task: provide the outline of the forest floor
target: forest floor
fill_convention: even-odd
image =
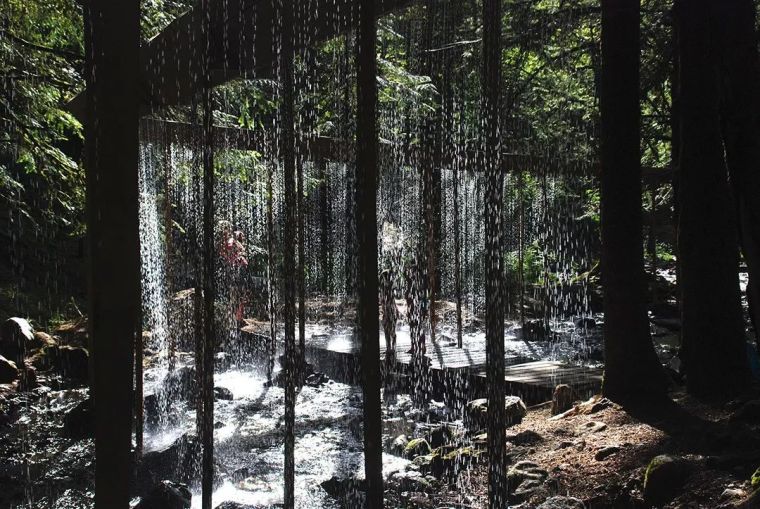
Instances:
[[[645,410],[629,410],[597,397],[577,405],[563,417],[552,417],[549,404],[531,408],[521,423],[507,430],[509,465],[510,507],[517,509],[539,508],[543,509],[584,507],[588,509],[617,508],[760,508],[758,497],[754,496],[751,478],[760,464],[759,401],[737,401],[720,408],[702,403],[675,388],[668,403],[648,406]],[[471,467],[466,484],[467,496],[462,494],[463,483],[453,483],[431,494],[401,494],[399,498],[411,500],[407,507],[487,507],[487,465],[482,462]],[[653,475],[645,489],[646,468],[658,456],[657,464],[666,461],[676,466]]]

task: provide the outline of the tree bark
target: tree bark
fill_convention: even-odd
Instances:
[[[383,496],[381,422],[379,328],[378,303],[377,218],[376,201],[378,170],[378,138],[376,122],[377,85],[375,0],[361,0],[359,7],[357,78],[358,109],[357,114],[356,217],[358,249],[358,321],[361,346],[361,358],[362,386],[364,402],[364,450],[367,487],[366,508],[371,509],[383,508]]]
[[[282,89],[280,103],[281,154],[284,170],[284,208],[282,281],[285,346],[285,363],[283,367],[285,375],[285,437],[284,508],[290,509],[294,508],[295,463],[294,459],[295,439],[294,434],[296,389],[295,385],[296,360],[298,355],[295,335],[296,303],[295,253],[296,217],[298,202],[296,194],[296,172],[294,94],[294,48],[293,15],[294,3],[289,0],[280,0],[278,4],[281,19],[280,58],[279,78]]]
[[[216,295],[215,274],[215,262],[217,254],[215,245],[214,160],[213,114],[211,73],[212,51],[212,28],[210,20],[210,0],[201,0],[200,7],[205,14],[202,33],[202,40],[204,55],[202,96],[203,134],[202,156],[203,160],[203,308],[204,312],[202,382],[201,388],[202,406],[202,432],[200,436],[202,448],[202,509],[212,509],[212,503],[214,468],[214,382],[213,377],[216,334],[215,299]]]
[[[676,13],[679,26],[681,138],[679,197],[680,203],[678,249],[681,261],[682,324],[683,361],[686,372],[688,390],[696,396],[721,399],[730,397],[744,388],[748,378],[748,369],[738,281],[738,237],[727,175],[720,129],[719,78],[716,67],[718,49],[711,44],[712,3],[707,0],[695,0],[687,3],[677,2]]]
[[[500,163],[501,143],[500,121],[501,55],[501,0],[483,0],[483,61],[481,82],[483,91],[482,103],[484,164],[483,170],[486,180],[485,198],[486,286],[486,353],[488,384],[487,440],[488,444],[488,500],[490,509],[499,509],[507,505],[507,497],[505,425],[505,383],[504,305],[503,246],[503,184],[504,178]]]
[[[605,368],[603,392],[607,397],[620,401],[645,398],[664,394],[666,387],[665,379],[651,340],[646,307],[647,286],[643,253],[642,196],[640,153],[639,67],[640,5],[638,0],[602,0],[602,42],[601,109],[601,217],[602,247],[601,260],[605,321],[604,331],[605,349]]]
[[[328,195],[329,191],[327,165],[325,159],[320,159],[317,163],[320,182],[319,188],[320,208],[320,243],[321,251],[320,255],[321,271],[321,282],[320,287],[324,295],[330,295],[331,291],[329,284],[330,283],[331,261],[329,241],[330,213],[330,200]]]
[[[747,293],[750,315],[755,329],[756,339],[760,347],[760,237],[760,98],[755,86],[760,80],[760,62],[758,57],[757,36],[755,27],[756,13],[754,3],[750,0],[725,0],[718,5],[717,15],[721,53],[720,68],[724,77],[721,83],[723,133],[728,169],[736,203],[741,246],[749,274]]]
[[[95,438],[96,472],[95,507],[99,509],[128,509],[131,496],[129,489],[132,473],[132,446],[134,350],[136,335],[141,333],[140,314],[140,263],[138,206],[139,200],[138,181],[139,57],[140,17],[139,1],[116,2],[96,0],[85,5],[86,69],[88,118],[92,120],[86,124],[86,168],[89,269],[90,336],[93,361],[93,393],[95,413]]]

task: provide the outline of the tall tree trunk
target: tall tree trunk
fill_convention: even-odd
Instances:
[[[346,298],[350,299],[355,295],[356,285],[355,264],[357,228],[355,223],[356,209],[355,198],[356,186],[355,177],[352,176],[349,162],[346,166],[345,193],[345,249],[344,278]],[[342,61],[344,70],[343,75],[345,82],[343,89],[342,113],[343,139],[350,140],[351,126],[352,83],[350,79],[351,73],[351,53],[353,49],[352,41],[355,34],[350,32],[345,35],[344,55]],[[350,155],[346,153],[346,161],[351,161]]]
[[[201,8],[205,18],[202,27],[202,41],[204,53],[202,93],[203,131],[203,305],[204,312],[202,383],[201,389],[202,401],[202,432],[200,437],[202,446],[202,509],[212,509],[212,501],[214,470],[214,399],[213,386],[214,354],[216,339],[215,299],[216,295],[215,278],[215,260],[217,255],[215,245],[215,219],[214,186],[215,182],[214,167],[212,85],[211,80],[212,42],[211,10],[210,0],[201,0]]]
[[[751,0],[725,0],[718,4],[718,26],[721,30],[718,39],[721,43],[722,98],[722,110],[723,132],[728,168],[736,202],[741,246],[749,274],[749,283],[747,287],[747,297],[750,309],[750,316],[755,328],[756,340],[760,346],[760,259],[760,99],[756,87],[760,79],[760,62],[758,56],[755,6]]]
[[[304,197],[303,180],[304,163],[303,158],[299,158],[297,176],[297,202],[298,216],[297,220],[298,240],[298,259],[297,280],[298,286],[297,290],[298,294],[298,322],[299,326],[298,343],[298,356],[299,384],[302,383],[302,379],[303,373],[300,371],[305,368],[305,338],[306,308],[305,295],[306,291],[305,284],[305,229],[304,218],[306,214]]]
[[[618,400],[627,400],[664,394],[666,387],[665,379],[651,340],[646,307],[647,287],[643,253],[642,198],[640,151],[639,61],[640,9],[639,0],[602,0],[602,66],[600,103],[601,107],[601,197],[602,253],[601,260],[605,321],[605,369],[603,391],[606,396]]]
[[[460,225],[459,194],[459,179],[458,162],[454,162],[453,177],[453,218],[454,252],[455,297],[456,305],[457,341],[458,348],[463,348],[462,298],[461,255]]]
[[[295,270],[296,210],[298,206],[296,192],[296,172],[294,96],[294,51],[293,2],[288,0],[280,0],[278,6],[280,10],[281,28],[279,77],[282,90],[280,105],[281,154],[284,170],[284,198],[283,261],[282,271],[285,348],[285,363],[283,367],[285,374],[285,465],[284,508],[290,509],[294,508],[294,490],[295,468],[294,457],[295,439],[294,435],[296,390],[295,389],[295,378],[297,351],[295,333],[295,301],[296,297]]]
[[[738,281],[738,237],[727,175],[720,129],[719,86],[716,64],[718,48],[712,45],[711,18],[711,2],[707,0],[676,2],[680,55],[680,80],[681,142],[679,195],[680,203],[678,247],[681,260],[682,326],[683,358],[689,392],[699,396],[715,398],[728,398],[742,389],[749,378]]]
[[[678,24],[675,20],[675,6],[672,13],[671,57],[672,64],[671,75],[671,84],[670,88],[671,96],[670,124],[671,130],[671,165],[672,177],[671,181],[672,189],[672,223],[674,227],[674,237],[677,237],[677,226],[679,222],[680,207],[679,190],[680,149],[681,137],[680,127],[681,123],[680,116],[680,66]],[[675,265],[676,275],[676,304],[680,314],[681,304],[681,293],[680,289],[681,273],[681,258],[675,245],[676,259]]]
[[[139,43],[140,25],[139,1],[116,2],[95,0],[85,6],[87,52],[86,57],[88,122],[86,126],[87,213],[89,256],[89,289],[91,350],[94,362],[93,389],[95,416],[96,489],[94,506],[98,509],[127,509],[131,498],[129,488],[132,475],[132,429],[134,398],[133,383],[135,334],[141,334],[140,313],[140,266],[138,200]]]
[[[329,191],[327,167],[327,163],[324,159],[320,159],[317,163],[320,183],[319,186],[320,211],[320,244],[321,250],[320,254],[321,272],[321,282],[320,287],[324,295],[330,295],[330,290],[329,284],[330,280],[331,262],[329,239],[330,215],[330,200],[328,195]]]
[[[378,172],[378,136],[376,122],[377,91],[376,86],[376,25],[374,0],[361,0],[359,6],[357,78],[358,109],[357,113],[356,216],[358,250],[358,319],[361,348],[361,364],[364,411],[364,441],[365,473],[367,481],[367,509],[378,509],[383,507],[382,451],[381,430],[380,368],[378,299],[377,220],[376,200]]]
[[[274,214],[274,173],[276,166],[276,162],[270,162],[267,166],[267,198],[266,203],[267,213],[267,276],[268,310],[270,325],[269,347],[267,369],[267,379],[270,383],[272,380],[277,348],[276,336],[277,330],[277,301],[276,294],[277,290],[276,277],[277,270],[276,266]]]
[[[488,386],[487,440],[488,444],[488,497],[490,509],[499,509],[507,505],[507,496],[505,426],[505,383],[504,304],[503,247],[503,185],[504,177],[500,163],[501,145],[500,119],[501,65],[501,0],[483,0],[483,61],[482,74],[483,102],[482,106],[484,163],[483,172],[486,178],[485,200],[486,284],[486,351]]]

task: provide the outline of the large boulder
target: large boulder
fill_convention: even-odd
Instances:
[[[518,396],[506,396],[505,401],[505,426],[510,426],[521,423],[522,419],[527,413],[527,408],[524,402]],[[488,401],[485,397],[468,402],[466,409],[470,426],[474,426],[481,427],[485,426],[487,419]]]
[[[172,399],[178,399],[189,400],[194,398],[197,394],[197,380],[195,368],[190,366],[185,366],[177,369],[170,373],[165,379],[161,390]]]
[[[187,485],[166,480],[157,484],[140,502],[135,509],[190,509],[192,501],[192,495]]]
[[[335,476],[319,484],[325,491],[329,495],[334,498],[339,499],[353,498],[355,496],[360,492],[366,492],[367,486],[366,480],[353,477],[347,477],[343,478]]]
[[[0,354],[20,366],[28,354],[37,347],[34,335],[34,330],[28,321],[22,318],[13,317],[6,320],[0,327]]]
[[[200,470],[200,454],[201,450],[200,443],[196,436],[188,434],[184,434],[167,447],[146,453],[139,460],[136,467],[134,480],[135,484],[135,491],[137,495],[145,494],[163,480],[169,478],[184,483],[190,483],[198,479]]]
[[[64,435],[72,439],[77,440],[94,437],[95,430],[94,415],[94,406],[92,398],[88,398],[71,409],[64,417]]]
[[[72,380],[83,383],[88,381],[89,375],[89,353],[85,348],[70,346],[61,346],[57,348],[57,360],[56,364],[62,375]]]
[[[698,467],[699,461],[694,459],[667,455],[659,455],[651,460],[645,472],[643,491],[644,499],[647,506],[654,506],[658,507],[667,504],[680,493],[689,477]]]
[[[19,375],[19,371],[17,367],[16,363],[0,355],[0,384],[8,384],[12,383],[18,379]]]

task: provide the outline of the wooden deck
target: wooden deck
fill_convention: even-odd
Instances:
[[[458,348],[455,339],[445,335],[441,335],[432,343],[428,342],[427,353],[431,363],[434,394],[444,397],[451,397],[451,392],[457,392],[457,397],[470,399],[485,396],[487,391],[485,342],[482,337],[465,336],[462,348]],[[586,397],[601,389],[602,369],[570,365],[555,361],[536,360],[508,353],[505,357],[506,368],[505,380],[508,393],[520,396],[529,404],[547,401],[558,383],[570,385],[580,397]],[[356,335],[347,330],[315,330],[307,328],[306,345],[306,357],[316,368],[334,379],[348,383],[357,383],[359,379],[359,342]],[[399,328],[397,339],[397,366],[395,371],[402,375],[410,370],[411,358],[411,343],[408,330]],[[382,332],[379,338],[381,359],[385,358],[385,340]]]

